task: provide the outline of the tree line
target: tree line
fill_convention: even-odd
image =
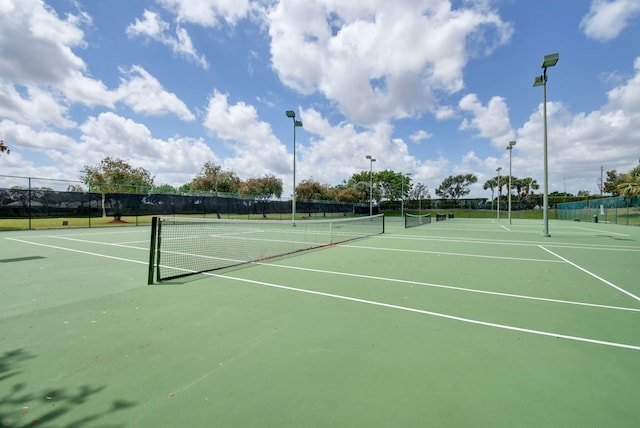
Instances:
[[[210,161],[205,162],[201,169],[190,182],[177,187],[166,184],[154,187],[154,178],[145,168],[134,168],[125,160],[107,157],[97,165],[84,167],[80,179],[94,191],[102,193],[136,193],[142,188],[152,188],[152,193],[180,193],[201,192],[251,195],[257,199],[265,200],[282,197],[283,184],[281,179],[272,174],[245,180],[240,179],[234,171],[226,170]],[[350,178],[335,186],[320,183],[312,179],[303,180],[296,185],[296,198],[304,200],[320,200],[344,202],[397,201],[408,198],[418,200],[431,198],[428,187],[421,183],[414,183],[410,175],[390,170],[375,171],[363,171],[354,173]],[[483,183],[483,189],[491,191],[491,201],[509,191],[518,200],[528,200],[540,187],[536,179],[530,177],[520,178],[511,175],[511,188],[509,189],[509,176],[495,176]],[[620,174],[615,170],[607,172],[607,180],[604,184],[604,190],[614,196],[621,195],[637,195],[640,191],[640,164],[628,173]],[[469,194],[471,185],[477,182],[477,177],[472,173],[446,177],[435,190],[435,194],[442,199],[457,200]],[[583,191],[578,196],[589,196],[589,192]]]

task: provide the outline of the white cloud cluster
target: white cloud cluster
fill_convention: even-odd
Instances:
[[[640,0],[593,0],[591,4],[589,12],[583,18],[580,23],[580,27],[589,38],[602,41],[609,41],[619,36],[622,31],[628,26],[633,19],[640,15]]]
[[[463,130],[470,129],[477,129],[479,132],[478,136],[489,139],[496,147],[501,147],[507,142],[513,140],[514,134],[509,119],[509,113],[507,104],[505,99],[501,97],[493,97],[489,102],[486,107],[481,104],[476,94],[467,94],[459,101],[459,108],[464,112],[471,112],[473,116],[471,119],[465,118],[459,128]]]
[[[230,105],[228,101],[228,95],[215,91],[209,100],[206,117],[203,123],[206,129],[218,136],[222,140],[228,143],[235,156],[226,159],[223,166],[238,173],[243,179],[268,174],[287,174],[291,167],[285,146],[274,136],[270,125],[259,119],[255,107],[240,102]]]
[[[507,42],[513,31],[511,24],[504,22],[496,12],[483,6],[483,2],[465,4],[466,8],[452,9],[450,1],[442,0],[423,2],[408,0],[393,1],[373,0],[362,2],[281,0],[271,9],[268,15],[273,67],[282,81],[299,92],[307,94],[318,92],[334,102],[349,119],[362,124],[413,116],[437,106],[437,92],[455,93],[464,87],[463,70],[472,55],[488,55],[498,46]]]
[[[173,52],[182,56],[206,70],[210,66],[204,55],[199,55],[193,45],[191,38],[188,33],[184,28],[177,27],[175,31],[175,36],[170,34],[171,25],[167,22],[163,21],[159,14],[145,9],[142,19],[136,18],[135,23],[129,25],[126,30],[127,35],[132,38],[137,37],[145,37],[158,42],[171,48]]]
[[[192,0],[188,1],[178,0],[158,0],[165,8],[175,14],[178,22],[188,22],[200,25],[206,27],[214,27],[218,25],[221,20],[230,25],[235,25],[237,21],[245,17],[250,10],[250,4],[248,0]]]

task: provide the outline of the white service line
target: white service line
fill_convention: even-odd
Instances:
[[[470,293],[481,294],[527,300],[531,300],[552,303],[590,307],[635,312],[640,312],[640,309],[581,302],[547,298],[523,295],[482,290],[459,287],[441,284],[431,283],[368,275],[341,272],[293,266],[275,263],[271,263],[255,262],[254,264],[272,268],[279,268],[304,271],[308,272],[357,278],[374,280],[383,282],[387,282],[445,289]]]
[[[544,259],[526,258],[517,257],[497,256],[483,255],[479,254],[459,253],[437,251],[421,250],[416,250],[382,247],[376,247],[364,246],[349,244],[342,244],[341,247],[360,249],[373,250],[377,251],[400,252],[413,253],[442,255],[462,257],[482,258],[493,259],[534,262],[551,263],[562,263],[561,261]]]
[[[550,332],[529,329],[482,321],[429,311],[406,307],[374,301],[333,294],[303,289],[253,280],[217,274],[207,273],[206,275],[225,279],[292,291],[349,301],[398,310],[432,316],[472,324],[524,333],[550,337],[586,343],[602,345],[606,346],[640,351],[640,346],[621,343],[604,341],[593,339]]]
[[[563,257],[546,248],[539,244],[539,248],[551,254],[578,269],[604,283],[626,295],[636,300],[636,301],[640,301],[640,297],[622,288],[599,276],[593,273]]]
[[[24,240],[16,238],[4,238],[6,239],[23,243],[50,248],[66,251],[99,257],[104,258],[133,263],[140,264],[148,265],[148,261],[140,261],[123,258],[96,253],[80,250],[46,244],[38,243]]]

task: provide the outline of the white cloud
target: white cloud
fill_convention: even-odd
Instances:
[[[212,133],[225,142],[228,147],[234,152],[234,156],[227,158],[224,162],[224,167],[236,172],[240,178],[259,177],[265,174],[286,175],[291,170],[292,160],[285,147],[274,135],[271,126],[266,122],[259,120],[256,108],[241,101],[235,104],[229,104],[227,95],[215,90],[209,100],[206,116],[203,125]]]
[[[34,125],[46,125],[50,124],[60,128],[70,128],[76,125],[68,116],[68,108],[59,95],[57,97],[54,93],[45,91],[36,86],[29,85],[25,86],[23,91],[19,92],[15,87],[0,80],[0,117],[14,120],[23,123]]]
[[[188,1],[178,0],[159,0],[159,2],[168,10],[175,14],[178,22],[187,22],[197,24],[206,27],[214,27],[218,25],[221,20],[229,25],[233,25],[248,14],[251,8],[249,0],[192,0]]]
[[[411,135],[410,138],[413,142],[418,143],[419,143],[424,140],[431,138],[433,135],[430,133],[424,130],[419,130]]]
[[[514,134],[510,124],[508,107],[504,98],[495,96],[491,98],[486,107],[481,104],[476,94],[467,94],[459,101],[459,108],[464,112],[470,112],[473,116],[471,119],[465,118],[459,128],[463,130],[470,129],[475,129],[479,131],[479,136],[490,139],[493,145],[499,147],[506,144],[513,139]]]
[[[478,4],[470,8],[452,9],[449,1],[422,2],[411,0],[390,2],[381,0],[362,2],[301,2],[282,0],[268,14],[273,67],[285,85],[305,94],[319,92],[336,103],[348,118],[358,123],[374,123],[381,120],[414,116],[436,104],[434,92],[455,93],[464,87],[463,70],[471,55],[486,55],[509,39],[513,30],[510,24],[504,23],[496,13]],[[325,20],[310,17],[325,16]]]
[[[87,23],[88,19],[85,15],[68,15],[65,20],[60,19],[51,8],[36,0],[24,0],[19,2],[5,2],[3,11],[0,16],[0,76],[17,84],[28,86],[49,86],[57,89],[70,101],[91,105],[112,105],[113,97],[102,83],[85,75],[87,67],[83,60],[72,51],[85,48],[84,34],[79,25]]]
[[[634,19],[640,14],[640,0],[593,0],[591,4],[589,12],[583,17],[580,23],[580,27],[588,38],[603,41],[608,41],[616,38],[630,23]]]
[[[167,92],[156,78],[152,76],[143,68],[139,66],[133,66],[128,70],[120,70],[126,77],[121,79],[121,84],[117,91],[118,98],[136,112],[153,115],[164,115],[168,113],[172,113],[178,116],[181,120],[190,121],[195,120],[195,117],[184,103],[173,93]]]
[[[157,13],[145,9],[142,19],[136,18],[135,23],[128,26],[126,30],[127,35],[131,38],[139,36],[151,39],[171,48],[173,52],[200,66],[204,69],[208,69],[209,65],[204,55],[199,55],[194,47],[191,39],[186,29],[179,27],[176,28],[174,36],[170,34],[170,29],[171,25],[163,20]]]
[[[121,158],[126,160],[135,167],[143,167],[156,176],[156,184],[168,183],[177,186],[189,182],[197,173],[207,160],[219,162],[218,158],[203,140],[184,137],[162,140],[153,137],[150,130],[144,125],[112,113],[103,113],[96,117],[90,117],[79,128],[81,135],[77,140],[66,135],[46,130],[37,130],[31,127],[8,120],[0,121],[0,133],[6,141],[11,142],[12,154],[3,158],[3,174],[22,176],[27,175],[54,179],[77,180],[85,165],[95,165],[108,156]],[[44,166],[37,166],[23,159],[34,155],[49,158],[50,162]]]
[[[83,153],[80,157],[86,164],[91,165],[99,163],[102,159],[108,156],[115,156],[128,160],[133,166],[145,168],[156,175],[158,183],[167,183],[175,185],[181,185],[191,180],[207,160],[218,161],[217,157],[202,139],[194,139],[185,137],[162,140],[153,137],[150,130],[144,125],[112,113],[104,113],[96,117],[90,117],[80,128],[83,134],[81,138]]]

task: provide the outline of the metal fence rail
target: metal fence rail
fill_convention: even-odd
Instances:
[[[640,225],[640,197],[636,195],[631,197],[625,197],[621,196],[564,203],[559,203],[556,210],[558,219],[579,221],[598,222],[603,222],[626,225]]]

